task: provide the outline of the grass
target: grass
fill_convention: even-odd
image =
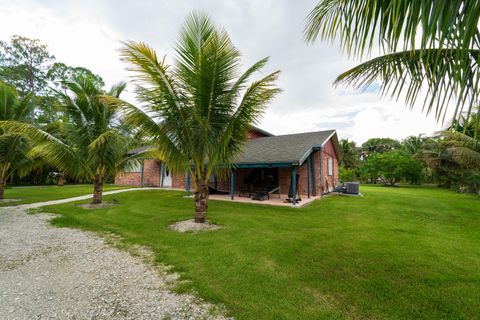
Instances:
[[[82,184],[80,185],[65,185],[60,187],[52,185],[50,186],[46,186],[8,187],[5,191],[5,199],[19,199],[19,201],[12,201],[0,202],[0,207],[5,206],[13,206],[23,204],[53,200],[69,198],[93,193],[93,185]],[[120,186],[110,185],[104,185],[104,191],[108,191],[125,188]]]
[[[192,218],[193,206],[192,199],[183,198],[181,192],[165,191],[143,191],[114,195],[120,201],[118,206],[96,210],[85,210],[72,203],[48,207],[45,211],[63,214],[51,222],[58,226],[73,227],[100,232],[113,232],[123,237],[124,245],[141,244],[153,249],[157,262],[169,264],[186,279],[191,280],[191,285],[204,299],[224,304],[232,315],[239,319],[469,319],[479,318],[480,301],[480,201],[478,196],[459,194],[438,188],[416,187],[389,188],[376,186],[362,186],[363,198],[343,197],[327,197],[305,208],[300,209],[211,201],[209,208],[209,219],[225,227],[212,232],[179,234],[166,228],[171,222]],[[177,290],[189,290],[188,285]]]

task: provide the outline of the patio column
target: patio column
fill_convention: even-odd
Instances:
[[[231,200],[234,200],[234,184],[235,186],[234,181],[234,170],[231,170],[230,175],[230,192]]]
[[[186,176],[186,192],[189,193],[190,193],[190,185],[191,183],[190,178],[191,180],[190,175],[190,173],[187,169]]]
[[[141,187],[144,187],[144,160],[142,160],[141,165],[141,178],[140,183]]]
[[[316,169],[316,165],[315,152],[311,154],[312,159],[312,163],[313,179],[313,195],[316,196],[317,194],[317,188]]]
[[[291,177],[292,185],[292,204],[295,205],[296,205],[296,197],[297,193],[296,184],[296,176],[297,170],[296,166],[292,166],[292,179]]]
[[[311,160],[309,156],[307,159],[307,193],[309,199],[311,196]]]

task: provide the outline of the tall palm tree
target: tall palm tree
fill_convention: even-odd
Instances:
[[[264,58],[247,69],[244,73],[240,73],[240,54],[225,31],[216,27],[205,14],[193,14],[186,20],[175,48],[175,65],[170,65],[163,59],[159,59],[155,51],[146,44],[137,42],[125,42],[121,52],[122,59],[129,64],[129,70],[135,73],[133,77],[138,86],[136,87],[137,98],[142,104],[142,109],[114,99],[107,99],[114,105],[123,104],[126,109],[127,120],[150,136],[158,147],[160,156],[173,172],[187,172],[192,176],[195,190],[195,222],[201,223],[205,222],[208,205],[208,179],[213,174],[225,176],[231,167],[231,163],[242,149],[248,133],[262,114],[266,106],[280,90],[274,86],[279,71],[269,74],[259,80],[248,83],[251,76],[267,64],[268,58]]]
[[[427,113],[434,112],[437,119],[443,122],[448,110],[454,110],[454,119],[458,119],[463,112],[470,113],[477,108],[480,95],[480,71],[479,67],[480,41],[479,23],[480,17],[480,2],[476,0],[402,0],[380,1],[322,0],[310,13],[305,31],[306,40],[312,42],[318,37],[329,42],[339,38],[341,47],[349,54],[359,57],[368,56],[373,48],[378,47],[380,56],[365,62],[341,74],[336,80],[336,84],[341,83],[363,89],[378,81],[382,82],[380,93],[398,99],[402,97],[411,108],[419,99],[423,104],[423,111]],[[474,127],[476,137],[479,121],[477,117]],[[426,98],[423,90],[426,89]]]
[[[25,134],[6,129],[0,129],[0,199],[4,199],[4,190],[9,177],[10,177],[16,169],[20,176],[26,175],[32,169],[36,159],[30,155],[33,144],[29,136]],[[0,121],[10,121],[29,122],[35,105],[31,102],[31,96],[28,95],[23,98],[19,98],[17,91],[9,85],[0,81]]]
[[[123,82],[113,86],[109,91],[105,91],[94,82],[91,77],[78,77],[63,83],[67,89],[66,93],[59,93],[62,108],[66,118],[65,122],[58,126],[58,132],[49,133],[29,125],[13,121],[2,122],[2,127],[7,128],[15,132],[26,133],[39,141],[31,153],[42,158],[48,163],[71,177],[92,181],[94,189],[92,203],[97,204],[102,203],[103,186],[107,178],[113,176],[120,170],[126,166],[131,165],[144,153],[128,156],[128,151],[133,142],[125,136],[121,128],[121,114],[118,109],[111,105],[104,103],[102,98],[107,97],[118,98],[127,85]]]

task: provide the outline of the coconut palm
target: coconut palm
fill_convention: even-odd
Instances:
[[[369,55],[372,49],[378,47],[380,56],[367,61],[340,75],[336,80],[336,84],[340,83],[363,89],[378,81],[382,82],[380,93],[398,99],[402,97],[411,108],[420,99],[425,113],[435,112],[436,119],[443,122],[447,113],[454,108],[454,119],[458,119],[463,112],[470,113],[477,108],[480,96],[479,75],[480,33],[478,29],[480,14],[480,2],[476,0],[403,0],[381,1],[322,0],[310,13],[305,31],[306,40],[310,42],[319,37],[324,40],[331,41],[339,39],[341,46],[347,53],[360,57]],[[475,136],[478,131],[478,117],[474,126]]]
[[[480,149],[478,142],[469,137],[454,130],[455,127],[439,133],[437,137],[430,138],[425,140],[423,145],[417,152],[415,157],[420,160],[431,170],[438,181],[445,186],[454,186],[460,190],[466,189],[475,192],[479,191],[480,179]]]
[[[16,169],[20,176],[26,175],[33,167],[36,159],[29,154],[33,146],[32,141],[28,135],[10,130],[6,129],[0,129],[0,199],[4,199],[4,190],[8,179]],[[13,121],[26,122],[30,121],[34,106],[31,102],[30,95],[20,98],[16,90],[8,84],[0,81],[0,121]]]
[[[248,83],[251,76],[267,64],[268,58],[263,59],[251,66],[244,73],[240,73],[240,53],[234,46],[226,32],[216,27],[205,14],[193,14],[186,20],[175,48],[175,65],[169,65],[165,59],[159,59],[155,51],[146,44],[137,42],[126,42],[121,50],[121,58],[129,64],[129,70],[134,73],[133,78],[138,85],[136,89],[137,98],[142,104],[142,108],[109,98],[111,104],[121,104],[125,106],[127,120],[150,136],[158,147],[161,159],[166,162],[171,171],[184,174],[186,170],[192,177],[195,190],[195,222],[201,223],[205,222],[208,205],[208,180],[211,175],[225,176],[231,167],[231,163],[242,149],[248,133],[262,114],[265,107],[280,90],[274,86],[278,71],[267,75],[259,80]]]
[[[402,148],[410,155],[415,156],[419,150],[421,150],[425,144],[428,139],[428,138],[424,137],[423,134],[421,134],[417,136],[410,136],[406,138],[402,141]]]
[[[130,165],[144,154],[128,155],[128,151],[133,142],[123,132],[121,128],[121,115],[118,109],[103,102],[102,97],[108,96],[118,98],[127,85],[123,82],[113,86],[109,91],[105,91],[89,77],[78,77],[63,83],[67,89],[66,93],[58,93],[62,108],[65,115],[66,121],[57,125],[57,129],[50,133],[27,124],[11,121],[3,122],[2,127],[17,132],[28,134],[38,141],[37,146],[30,153],[42,158],[48,163],[71,177],[92,181],[94,189],[92,203],[97,204],[102,203],[103,185],[107,179],[126,166]]]

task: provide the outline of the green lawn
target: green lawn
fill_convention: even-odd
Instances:
[[[16,187],[8,187],[5,191],[5,199],[20,199],[19,201],[9,202],[0,202],[0,207],[5,206],[13,206],[21,204],[61,199],[79,196],[93,193],[93,185],[83,184],[81,185],[65,185],[60,187],[58,186],[38,186]],[[125,188],[120,186],[110,185],[104,185],[104,191],[107,191]]]
[[[458,194],[438,188],[362,186],[363,198],[343,197],[328,197],[302,209],[295,209],[214,201],[210,202],[209,219],[225,227],[219,230],[196,234],[179,234],[165,228],[172,222],[193,217],[193,199],[182,198],[183,193],[168,191],[143,191],[114,195],[120,201],[118,206],[95,210],[84,210],[73,204],[67,204],[50,207],[46,211],[64,214],[53,220],[54,225],[73,227],[102,232],[112,232],[123,236],[126,245],[133,244],[147,245],[154,250],[158,262],[172,265],[186,279],[192,280],[192,285],[204,299],[224,304],[233,316],[239,319],[469,319],[480,317],[480,203],[478,196]]]

